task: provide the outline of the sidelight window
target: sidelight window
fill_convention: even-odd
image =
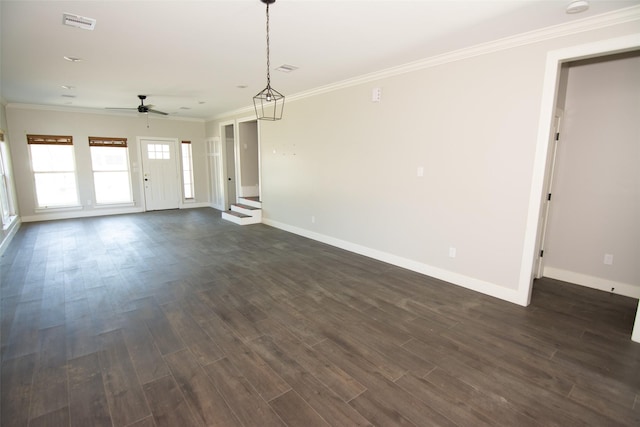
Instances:
[[[183,179],[183,183],[184,199],[194,199],[193,174],[193,169],[192,152],[191,141],[182,141],[181,148],[182,146],[182,163]]]

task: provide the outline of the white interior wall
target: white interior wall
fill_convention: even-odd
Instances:
[[[568,80],[561,138],[558,148],[552,199],[544,258],[545,264],[544,275],[550,277],[635,297],[640,298],[640,161],[640,51],[616,56],[575,62],[568,67]],[[613,265],[604,264],[605,253],[613,255]]]
[[[144,204],[144,199],[140,172],[141,164],[137,137],[161,137],[192,141],[195,200],[189,206],[208,206],[209,203],[204,125],[203,121],[163,119],[150,118],[148,129],[145,116],[135,114],[128,116],[83,112],[65,111],[16,105],[8,105],[6,109],[19,209],[23,221],[28,221],[142,211]],[[73,137],[79,195],[82,206],[81,210],[36,212],[36,199],[26,140],[26,134],[72,135]],[[127,137],[134,206],[110,208],[95,206],[90,152],[88,144],[88,136]]]
[[[526,306],[530,282],[524,285],[521,279],[531,195],[535,183],[534,165],[547,53],[551,51],[638,32],[637,23],[628,22],[500,49],[467,55],[430,67],[289,101],[282,122],[263,122],[261,129],[262,193],[265,223],[421,272]],[[371,103],[371,90],[376,87],[382,88],[382,101]],[[207,124],[207,130],[215,135],[218,121]],[[450,248],[456,248],[456,257],[450,257]],[[418,176],[419,167],[424,169],[423,177]]]

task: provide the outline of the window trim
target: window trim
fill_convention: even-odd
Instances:
[[[55,171],[57,172],[41,172],[33,170],[33,154],[29,149],[29,158],[32,180],[33,178],[33,185],[35,204],[35,213],[40,212],[56,210],[82,209],[80,201],[79,186],[75,153],[75,149],[72,149],[72,156],[73,170],[65,172]],[[68,205],[40,206],[38,198],[38,192],[36,182],[36,174],[41,173],[68,173],[73,172],[75,181],[76,203]],[[73,146],[73,137],[69,135],[53,135],[31,134],[26,135],[28,145],[54,145]]]
[[[101,137],[89,136],[88,138],[90,149],[92,177],[93,183],[93,195],[95,202],[95,207],[98,208],[122,206],[131,206],[135,204],[133,197],[133,184],[132,180],[127,138],[117,137]],[[126,171],[128,176],[129,186],[129,192],[130,200],[124,200],[113,202],[98,202],[98,195],[96,189],[96,172],[125,172],[125,170],[97,171],[93,169],[93,154],[91,151],[91,147],[118,148],[124,148],[126,155]]]
[[[191,202],[195,201],[195,187],[193,171],[193,161],[192,142],[189,140],[183,140],[180,147],[181,161],[182,177],[181,175],[182,187],[182,192],[183,198],[185,202]],[[186,184],[184,180],[184,175],[185,171],[184,166],[184,157],[182,152],[183,144],[187,144],[189,147],[189,170],[191,182],[190,183],[190,190],[193,197],[186,197],[186,192],[185,190]]]

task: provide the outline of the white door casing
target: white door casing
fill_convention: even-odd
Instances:
[[[538,229],[542,224],[542,196],[544,189],[544,178],[547,167],[549,132],[552,130],[561,63],[582,59],[590,58],[640,49],[640,33],[624,36],[566,48],[548,52],[547,57],[543,87],[537,139],[529,207],[520,273],[519,288],[519,304],[529,306],[535,273],[535,253],[537,243]],[[640,305],[639,305],[631,339],[640,343]]]
[[[260,196],[260,142],[259,138],[260,130],[259,125],[260,121],[252,117],[237,120],[236,157],[236,175],[238,178],[238,187],[240,197],[251,197]]]
[[[173,209],[179,208],[181,198],[178,151],[178,140],[166,138],[139,138],[139,144],[141,152],[143,186],[146,211]]]
[[[238,191],[237,190],[238,176],[237,161],[236,152],[237,154],[236,145],[237,133],[234,122],[230,122],[222,127],[223,131],[222,133],[223,137],[224,156],[225,186],[225,209],[230,209],[231,205],[236,203]],[[232,130],[231,135],[227,132],[227,128]]]
[[[207,146],[209,163],[211,198],[211,206],[216,209],[225,210],[224,195],[224,189],[225,181],[224,174],[222,141],[220,137],[215,137],[207,140]]]
[[[548,174],[546,178],[547,193],[544,203],[544,210],[542,218],[541,229],[540,249],[538,254],[535,277],[540,279],[543,275],[544,265],[544,259],[543,254],[545,246],[545,241],[547,233],[548,221],[552,198],[552,189],[556,166],[557,149],[560,136],[560,130],[563,112],[562,110],[558,109],[554,117],[554,131],[550,140],[549,154],[547,162],[548,166]]]

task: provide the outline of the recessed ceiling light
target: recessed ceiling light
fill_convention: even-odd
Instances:
[[[60,96],[63,96],[61,97],[72,98],[76,98],[76,95],[66,94],[64,94]]]
[[[248,85],[244,84],[239,85],[235,86],[240,89],[244,89],[248,87]]]
[[[62,85],[61,87],[64,89],[71,90],[71,89],[75,89],[75,86],[69,85]]]
[[[298,67],[286,64],[284,64],[275,69],[278,71],[284,72],[288,73],[298,69]]]
[[[206,103],[206,101],[198,101],[198,105],[199,103],[201,105]]]
[[[192,109],[190,107],[186,107],[182,106],[183,107],[179,107],[179,109],[184,110],[188,110]]]
[[[64,56],[64,59],[71,62],[78,62],[82,61],[82,58],[69,56]]]
[[[574,0],[567,6],[566,11],[567,14],[576,14],[585,11],[589,9],[589,5],[588,1],[584,0]]]

